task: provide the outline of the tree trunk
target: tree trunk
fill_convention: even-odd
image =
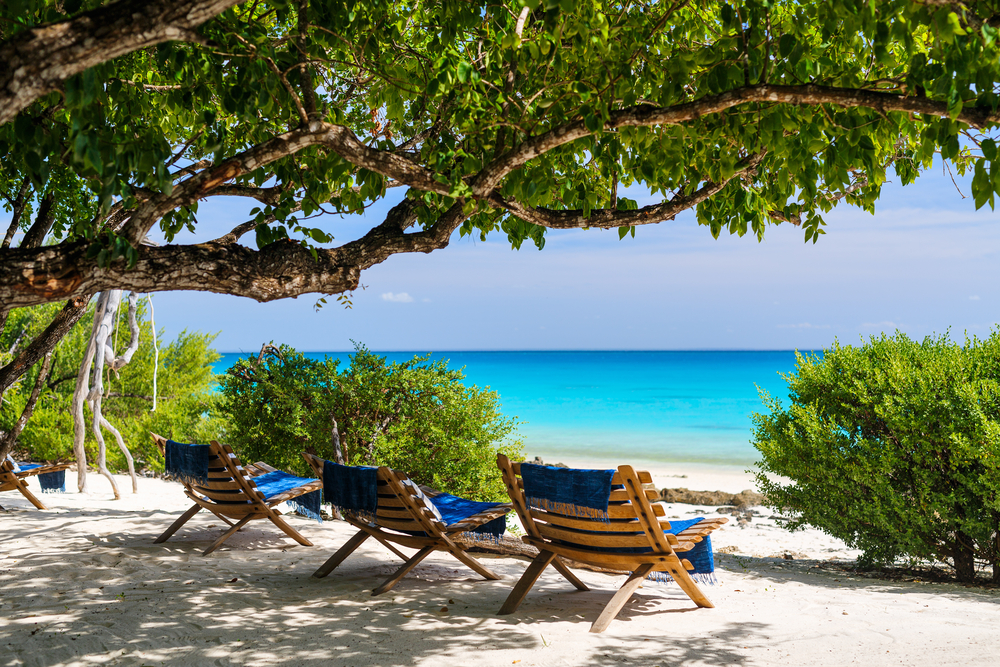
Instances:
[[[975,553],[972,546],[973,542],[968,536],[960,531],[956,533],[956,540],[952,556],[957,580],[963,582],[972,582],[976,578],[974,557]]]

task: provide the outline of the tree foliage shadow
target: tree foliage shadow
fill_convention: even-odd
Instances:
[[[46,520],[48,537],[26,520],[3,525],[6,536],[46,547],[0,563],[0,644],[11,665],[53,665],[100,657],[105,664],[208,665],[333,665],[402,667],[419,663],[461,664],[474,654],[485,662],[542,661],[551,644],[544,638],[554,624],[579,623],[579,632],[563,633],[553,660],[572,655],[572,663],[584,666],[673,663],[743,664],[739,648],[754,642],[765,626],[734,622],[697,637],[669,632],[671,616],[695,609],[682,593],[641,589],[603,636],[585,632],[614,592],[614,584],[585,593],[558,590],[566,584],[554,577],[513,616],[495,616],[515,581],[510,575],[500,581],[485,581],[446,558],[424,561],[390,594],[373,598],[369,592],[399,565],[378,545],[351,558],[332,576],[319,581],[308,576],[328,555],[327,546],[283,550],[269,539],[202,558],[198,540],[151,544],[172,516],[160,511],[132,511],[127,531],[88,535],[86,522],[123,516],[122,512],[101,509],[60,513],[58,525]],[[663,617],[663,634],[648,634],[647,618]],[[275,539],[285,541],[275,528]]]

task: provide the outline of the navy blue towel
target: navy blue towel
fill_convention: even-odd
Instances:
[[[695,568],[690,573],[696,575],[707,575],[711,576],[714,572],[714,560],[710,536],[706,536],[689,551],[677,553],[679,558],[689,560]],[[675,535],[701,521],[702,518],[680,521],[670,521],[671,529],[665,532]]]
[[[184,483],[208,483],[208,463],[210,451],[210,445],[188,444],[168,440],[165,449],[165,470],[178,480]]]
[[[443,522],[448,526],[500,505],[500,503],[472,501],[448,494],[442,493],[429,499],[433,505],[437,508]],[[483,535],[490,535],[495,540],[500,538],[506,530],[506,516],[502,516],[474,529],[471,532]]]
[[[257,488],[264,496],[266,500],[284,492],[318,480],[307,478],[301,478],[279,470],[270,472],[254,478],[253,480]],[[287,502],[300,512],[310,518],[323,522],[320,514],[321,492],[317,490],[297,497]]]
[[[377,468],[365,466],[346,466],[325,460],[323,474],[324,500],[343,512],[349,512],[369,522],[374,522],[377,506]]]
[[[524,463],[521,466],[521,474],[524,484],[524,489],[528,504],[533,507],[565,515],[607,520],[608,504],[614,470],[598,470],[563,468]]]
[[[61,492],[65,492],[65,469],[52,472],[38,474],[38,479],[42,492],[48,493]]]

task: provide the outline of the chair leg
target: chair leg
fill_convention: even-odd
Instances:
[[[47,509],[36,496],[33,495],[24,481],[19,479],[17,482],[18,490],[38,509],[43,510]]]
[[[707,608],[714,608],[714,604],[705,596],[683,565],[679,564],[675,567],[670,569],[669,572],[679,586],[692,600],[698,607]]]
[[[528,567],[523,574],[499,611],[497,615],[507,615],[515,612],[518,608],[542,572],[557,555],[548,551],[541,551]]]
[[[258,515],[249,514],[236,523],[219,538],[202,554],[206,556],[218,548],[230,537],[234,534],[244,525],[254,518],[259,518]]]
[[[355,535],[326,561],[323,565],[314,572],[312,576],[316,578],[322,578],[328,575],[334,569],[365,541],[370,535],[364,531],[360,531]]]
[[[457,559],[468,567],[488,580],[498,580],[502,578],[484,566],[476,559],[458,548],[454,550],[447,550]]]
[[[423,548],[413,556],[388,579],[381,585],[372,591],[372,595],[375,596],[389,591],[411,570],[428,555],[435,549],[430,546]]]
[[[171,537],[178,529],[198,512],[202,508],[196,504],[189,509],[170,525],[170,527],[154,540],[154,544],[162,543]]]
[[[269,510],[268,517],[271,521],[287,535],[303,546],[314,546],[311,542],[297,531],[274,512]]]
[[[559,573],[580,591],[590,591],[589,587],[581,581],[561,559],[558,555],[553,561],[553,565]]]
[[[653,564],[645,563],[632,573],[625,583],[614,596],[591,627],[590,632],[595,633],[603,632],[611,623],[632,595],[642,584],[646,576],[653,569]]]

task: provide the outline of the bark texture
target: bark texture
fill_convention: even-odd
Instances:
[[[0,123],[6,123],[38,98],[60,89],[63,82],[90,67],[131,52],[170,40],[203,42],[193,29],[238,3],[236,0],[123,0],[84,13],[74,18],[25,30],[0,45]]]

